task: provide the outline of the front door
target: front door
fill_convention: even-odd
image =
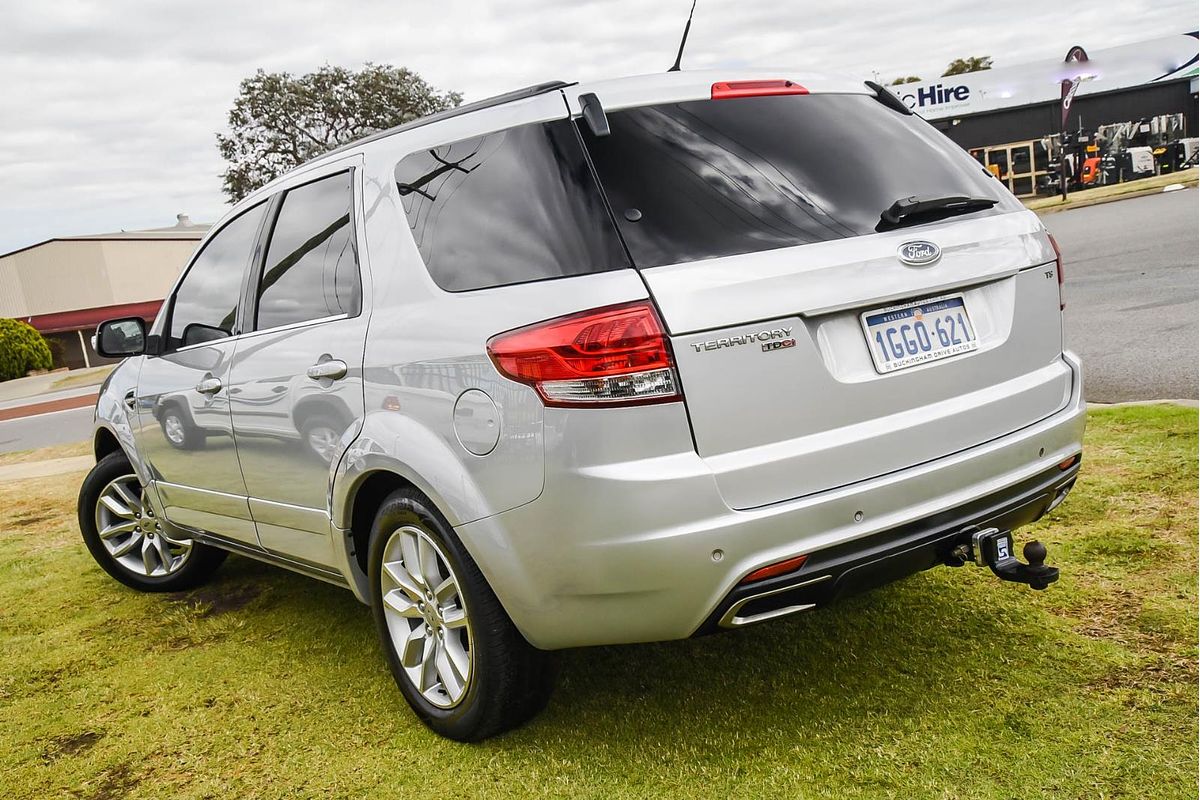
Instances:
[[[237,311],[253,250],[265,215],[266,204],[260,204],[230,221],[206,243],[165,305],[166,315],[159,333],[163,343],[162,354],[146,358],[140,372],[136,399],[138,448],[144,455],[168,520],[250,544],[258,544],[246,497],[246,488],[233,439],[228,394],[230,368],[238,342],[234,339]]]
[[[266,550],[326,567],[333,562],[327,501],[330,470],[348,442],[342,437],[363,414],[362,360],[366,330],[354,213],[353,171],[346,170],[291,188],[279,199],[262,263],[252,278],[252,300],[248,305],[247,331],[240,340],[231,366],[229,396],[234,436],[260,543]]]

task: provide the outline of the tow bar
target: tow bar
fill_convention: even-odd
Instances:
[[[1049,584],[1058,580],[1059,574],[1058,568],[1045,565],[1047,548],[1036,540],[1026,543],[1022,552],[1028,563],[1023,563],[1013,554],[1014,544],[1011,532],[996,528],[978,529],[968,529],[962,532],[970,538],[959,544],[952,550],[946,563],[951,566],[961,566],[967,562],[989,567],[994,574],[1002,580],[1023,583],[1036,590],[1044,590]]]

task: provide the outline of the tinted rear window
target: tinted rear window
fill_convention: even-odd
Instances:
[[[420,253],[434,281],[444,290],[461,291],[629,267],[628,260],[594,180],[573,124],[566,121],[525,125],[411,154],[399,163],[394,173],[405,213]]]
[[[582,122],[578,125],[636,266],[645,267],[738,254],[874,233],[882,212],[900,198],[963,196],[996,198],[1001,204],[974,217],[1019,208],[994,179],[975,168],[962,150],[918,117],[897,113],[867,95],[805,95],[698,101],[640,107],[608,113],[611,135],[596,138]]]

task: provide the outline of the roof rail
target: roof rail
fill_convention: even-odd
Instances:
[[[501,105],[511,102],[533,97],[570,86],[575,84],[561,81],[550,81],[525,87],[431,114],[397,126],[365,136],[315,157],[312,161],[345,151],[395,134],[476,111]]]

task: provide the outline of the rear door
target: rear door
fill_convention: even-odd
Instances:
[[[363,413],[362,361],[366,329],[355,203],[355,171],[348,165],[289,188],[275,198],[263,257],[251,277],[251,295],[246,312],[247,324],[230,368],[229,398],[234,436],[260,543],[268,550],[321,565],[329,565],[331,556],[327,501],[330,469],[344,450],[344,437]]]
[[[1071,393],[1071,371],[1063,360],[1057,280],[1052,253],[1038,221],[964,152],[917,117],[898,112],[867,94],[799,94],[666,103],[609,112],[610,136],[598,137],[579,125],[625,240],[670,331],[698,453],[706,459],[731,507],[751,508],[849,484],[953,453],[1033,423],[1063,407]],[[954,196],[984,200],[967,214],[947,209],[889,224],[882,213],[902,198],[936,199]]]

